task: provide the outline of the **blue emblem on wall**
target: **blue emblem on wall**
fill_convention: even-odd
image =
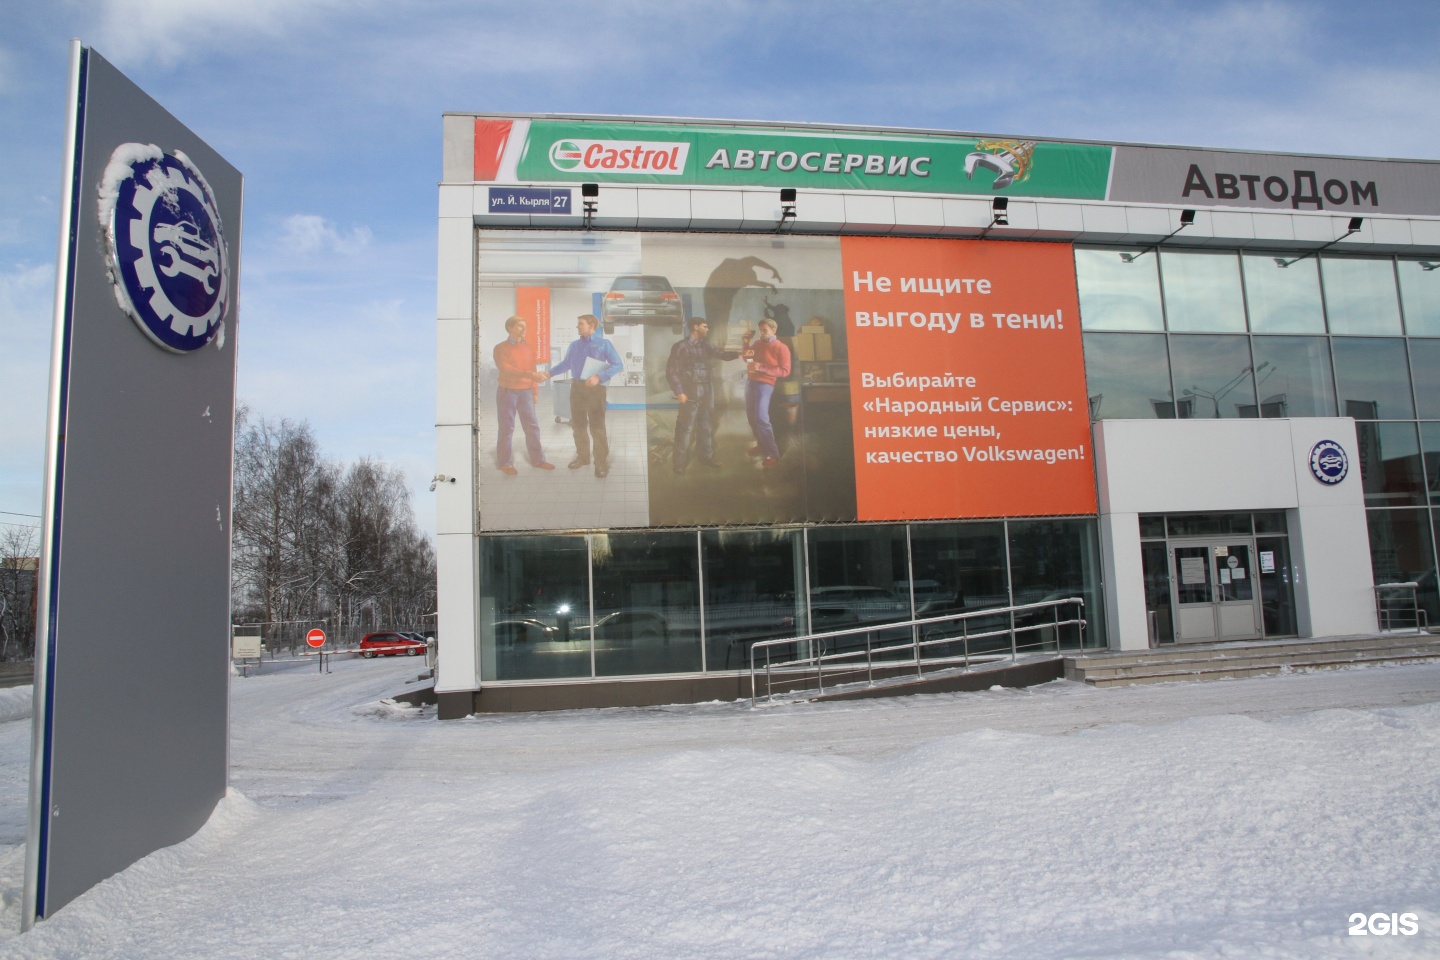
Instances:
[[[1335,485],[1344,480],[1348,473],[1349,464],[1348,457],[1343,448],[1334,440],[1321,440],[1315,444],[1310,453],[1309,466],[1313,476],[1322,484]]]
[[[200,172],[182,152],[164,154],[157,146],[128,143],[115,148],[100,184],[100,217],[107,239],[111,277],[119,305],[154,343],[173,352],[188,353],[216,340],[223,347],[229,288],[228,252],[214,194]]]

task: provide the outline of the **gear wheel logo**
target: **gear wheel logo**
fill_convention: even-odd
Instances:
[[[155,344],[174,353],[189,353],[217,339],[223,347],[223,326],[228,307],[230,280],[228,251],[213,192],[196,166],[179,150],[167,155],[156,146],[130,143],[115,148],[100,184],[100,219],[107,243],[110,273],[118,304]]]

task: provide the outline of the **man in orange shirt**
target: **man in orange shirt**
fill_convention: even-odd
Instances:
[[[555,466],[546,460],[542,449],[535,403],[539,384],[550,378],[547,373],[537,371],[534,347],[525,339],[527,319],[514,315],[504,322],[508,337],[494,348],[493,355],[499,374],[496,402],[499,416],[499,434],[497,446],[497,466],[506,476],[515,476],[518,472],[513,464],[512,440],[517,412],[525,438],[530,465],[538,469],[553,470]]]

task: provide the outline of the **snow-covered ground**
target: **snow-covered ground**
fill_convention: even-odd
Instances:
[[[475,958],[1264,957],[1440,957],[1440,665],[1376,667],[1248,680],[1099,690],[1062,682],[1025,690],[752,709],[739,703],[486,717],[439,724],[433,710],[386,706],[380,699],[415,677],[414,660],[336,662],[332,675],[276,668],[232,683],[232,793],[196,838],[153,855],[90,891],[28,934],[17,937],[30,725],[22,718],[0,723],[0,955],[22,957]],[[1418,935],[1347,936],[1351,913],[1416,913]],[[23,693],[6,693],[0,717],[24,716]]]

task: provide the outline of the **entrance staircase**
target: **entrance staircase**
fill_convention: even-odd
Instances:
[[[1440,660],[1440,636],[1413,632],[1316,639],[1252,641],[1170,646],[1149,651],[1102,653],[1064,658],[1064,678],[1103,687],[1137,684],[1252,677],[1299,670],[1313,670],[1369,663]]]

